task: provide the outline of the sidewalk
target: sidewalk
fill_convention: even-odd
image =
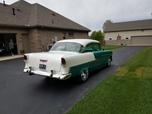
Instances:
[[[3,56],[1,57],[0,55],[0,61],[10,60],[13,59],[22,58],[24,56],[22,55],[16,55],[12,56]]]

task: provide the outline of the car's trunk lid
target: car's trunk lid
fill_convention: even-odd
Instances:
[[[30,66],[35,70],[49,71],[53,70],[54,71],[58,71],[56,72],[60,71],[61,65],[61,58],[68,55],[74,54],[75,53],[60,52],[44,52],[40,53],[33,53],[29,55],[29,59],[28,62],[29,66]]]

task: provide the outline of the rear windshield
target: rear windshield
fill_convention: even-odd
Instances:
[[[78,43],[68,42],[57,42],[59,43],[55,43],[55,45],[49,50],[52,51],[63,51],[76,52],[82,52],[83,48],[83,46],[82,45]]]

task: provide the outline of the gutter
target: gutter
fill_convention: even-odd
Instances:
[[[123,29],[111,30],[105,30],[104,33],[115,32],[130,31],[141,30],[141,31],[148,30],[152,30],[152,28],[150,27],[148,28],[139,28],[127,29]]]
[[[24,28],[28,29],[33,28],[43,28],[41,27],[49,29],[63,30],[68,30],[79,31],[90,32],[91,30],[86,28],[86,30],[82,29],[66,28],[58,27],[54,27],[39,25],[31,25],[33,26],[25,25],[12,25],[0,24],[0,27],[4,28],[8,27],[11,28]]]

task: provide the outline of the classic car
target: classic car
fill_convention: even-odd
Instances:
[[[112,57],[112,51],[102,49],[102,48],[99,41],[88,39],[69,39],[65,40],[61,40],[55,43],[49,52],[45,52],[33,53],[24,54],[24,57],[25,67],[23,71],[31,75],[35,74],[57,79],[64,80],[68,79],[72,77],[77,77],[77,78],[80,82],[84,82],[87,81],[90,72],[101,68],[106,66],[110,66],[111,65]]]

